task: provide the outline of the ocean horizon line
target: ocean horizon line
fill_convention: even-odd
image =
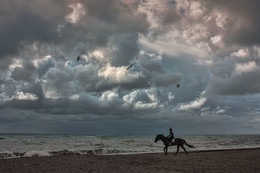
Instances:
[[[0,135],[102,135],[100,136],[105,135],[152,135],[163,134],[167,134],[165,133],[138,133],[140,134],[136,133],[47,133],[41,132],[37,133],[25,132],[0,132]],[[175,133],[175,136],[184,135],[260,135],[260,133]]]

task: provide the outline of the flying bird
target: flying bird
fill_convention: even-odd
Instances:
[[[80,61],[81,59],[79,55],[77,58],[77,61]]]
[[[134,65],[132,64],[129,66],[128,66],[127,70],[128,70]]]

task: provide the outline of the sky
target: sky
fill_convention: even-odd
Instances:
[[[168,133],[170,126],[176,135],[181,134],[260,134],[260,23],[259,0],[147,0],[27,0],[26,2],[18,0],[1,0],[0,7],[0,133],[73,133],[96,134],[149,134]],[[127,69],[132,64],[131,68]]]

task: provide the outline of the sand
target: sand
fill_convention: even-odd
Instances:
[[[197,151],[189,152],[189,156],[182,152],[174,156],[175,148],[172,148],[167,156],[162,153],[141,154],[119,155],[80,155],[74,156],[68,155],[62,156],[42,157],[24,158],[0,159],[0,172],[3,173],[11,172],[18,173],[28,172],[35,173],[46,172],[65,173],[69,172],[73,173],[88,172],[150,172],[172,172],[176,173],[183,172],[190,173],[188,172],[200,173],[207,172],[205,173],[214,172],[232,172],[237,173],[241,172],[248,173],[260,173],[260,148],[252,149],[221,150],[215,151]]]

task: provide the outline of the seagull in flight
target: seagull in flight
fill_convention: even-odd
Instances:
[[[131,66],[128,66],[127,70],[129,70],[132,66],[133,68],[133,64],[129,65]]]

